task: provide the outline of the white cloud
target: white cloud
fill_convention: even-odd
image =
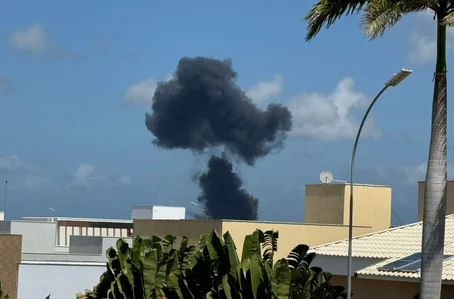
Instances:
[[[132,179],[128,176],[124,176],[119,179],[119,183],[122,185],[132,185],[133,183]]]
[[[152,104],[152,100],[156,89],[158,84],[158,81],[152,78],[148,78],[130,86],[126,92],[123,99],[125,103],[129,104],[133,106],[142,107],[148,107]],[[175,78],[172,74],[165,76],[165,83]]]
[[[400,173],[402,174],[403,180],[402,184],[403,183],[407,184],[412,185],[416,184],[419,181],[424,181],[425,179],[427,167],[427,162],[423,162],[419,164],[411,166],[405,166],[400,168]],[[454,169],[453,165],[448,164],[447,168],[448,175],[448,179],[450,179],[454,173]]]
[[[0,170],[13,171],[23,167],[26,164],[21,160],[20,160],[18,156],[14,155],[11,155],[5,158],[0,158]]]
[[[434,62],[436,55],[436,20],[433,19],[434,15],[433,11],[427,10],[422,12],[417,15],[418,21],[417,25],[413,28],[417,28],[413,33],[410,38],[411,46],[412,50],[409,57],[411,62],[417,64],[423,64],[429,62]],[[454,27],[448,27],[447,32],[447,49],[454,49]]]
[[[5,77],[1,77],[0,75],[0,92],[7,92],[12,90],[13,88],[11,81],[7,78]]]
[[[43,26],[39,23],[35,23],[26,28],[16,30],[11,33],[10,38],[10,43],[12,47],[18,50],[27,51],[42,51],[48,49],[48,43],[46,39],[46,33]]]
[[[359,123],[355,120],[354,114],[354,110],[364,106],[368,101],[367,96],[360,92],[354,90],[354,80],[351,78],[343,78],[337,85],[334,91],[328,95],[317,93],[303,93],[291,99],[287,105],[292,114],[293,120],[293,126],[292,135],[324,140],[329,141],[354,138],[356,135]],[[373,118],[369,118],[364,126],[362,134],[362,138],[377,138],[381,137],[382,133],[375,123]]]
[[[73,174],[75,183],[83,185],[88,186],[89,182],[92,177],[91,176],[95,169],[96,168],[92,165],[87,163],[80,164]]]
[[[413,45],[413,50],[410,55],[411,62],[418,64],[422,64],[428,62],[433,61],[435,57],[436,53],[436,43],[435,39],[427,36],[423,36],[417,33],[413,33],[411,41]]]
[[[143,106],[147,107],[151,105],[153,96],[155,92],[157,85],[157,81],[153,79],[146,79],[129,87],[124,97],[124,102],[134,106],[144,107]]]
[[[249,87],[247,91],[246,90],[246,95],[253,100],[253,102],[259,105],[264,104],[269,101],[274,97],[278,95],[282,92],[284,79],[280,74],[275,74],[272,80],[268,81],[261,81],[256,83]]]
[[[49,178],[40,176],[30,176],[32,177],[27,177],[24,182],[25,187],[29,190],[32,191],[38,191],[46,189],[50,187],[52,182]]]

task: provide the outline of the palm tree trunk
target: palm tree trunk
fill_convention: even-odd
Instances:
[[[424,197],[423,227],[422,242],[422,259],[421,272],[420,299],[439,299],[441,294],[442,263],[443,263],[445,227],[447,181],[447,90],[446,67],[446,25],[441,24],[438,20],[437,27],[437,57],[434,87],[431,133],[428,163],[426,177]]]

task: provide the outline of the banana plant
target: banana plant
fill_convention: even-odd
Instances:
[[[202,235],[199,240],[198,247],[188,245],[188,238],[183,237],[178,248],[174,248],[176,237],[168,234],[162,239],[156,236],[148,237],[136,236],[132,248],[122,238],[116,242],[116,248],[107,249],[107,269],[100,279],[100,283],[92,289],[76,295],[78,299],[140,299],[156,299],[160,298],[177,299],[332,299],[345,298],[345,288],[330,285],[331,274],[311,265],[316,253],[308,253],[309,247],[305,245],[297,245],[286,259],[280,259],[273,266],[273,257],[277,247],[278,232],[257,230],[245,237],[241,258],[240,260],[232,237],[228,231],[222,236],[215,231]]]

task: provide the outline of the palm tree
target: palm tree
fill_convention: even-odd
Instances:
[[[437,54],[434,78],[434,87],[430,144],[424,198],[423,230],[422,239],[422,257],[420,295],[420,299],[429,299],[440,298],[445,226],[447,179],[446,133],[447,123],[447,94],[446,63],[446,27],[454,25],[454,1],[448,0],[318,0],[304,19],[308,22],[306,41],[310,40],[317,35],[324,25],[327,29],[342,16],[362,12],[360,27],[366,36],[371,40],[383,35],[385,31],[395,25],[404,15],[429,10],[433,11],[437,24]]]

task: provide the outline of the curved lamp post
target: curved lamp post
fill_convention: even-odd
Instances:
[[[205,219],[208,219],[208,216],[205,211],[201,206],[196,203],[192,201],[190,201],[191,204],[195,206],[201,210],[205,217]]]
[[[53,212],[59,217],[61,217],[57,211],[53,208],[52,207],[48,207],[47,209]]]
[[[351,287],[352,265],[352,253],[353,223],[353,174],[355,158],[358,143],[361,132],[368,115],[374,105],[381,95],[385,92],[388,87],[395,87],[411,74],[412,70],[405,69],[401,69],[398,73],[394,74],[376,96],[370,104],[360,124],[356,137],[353,148],[351,160],[350,175],[350,191],[349,214],[349,226],[348,249],[347,276],[347,299],[351,299]]]

